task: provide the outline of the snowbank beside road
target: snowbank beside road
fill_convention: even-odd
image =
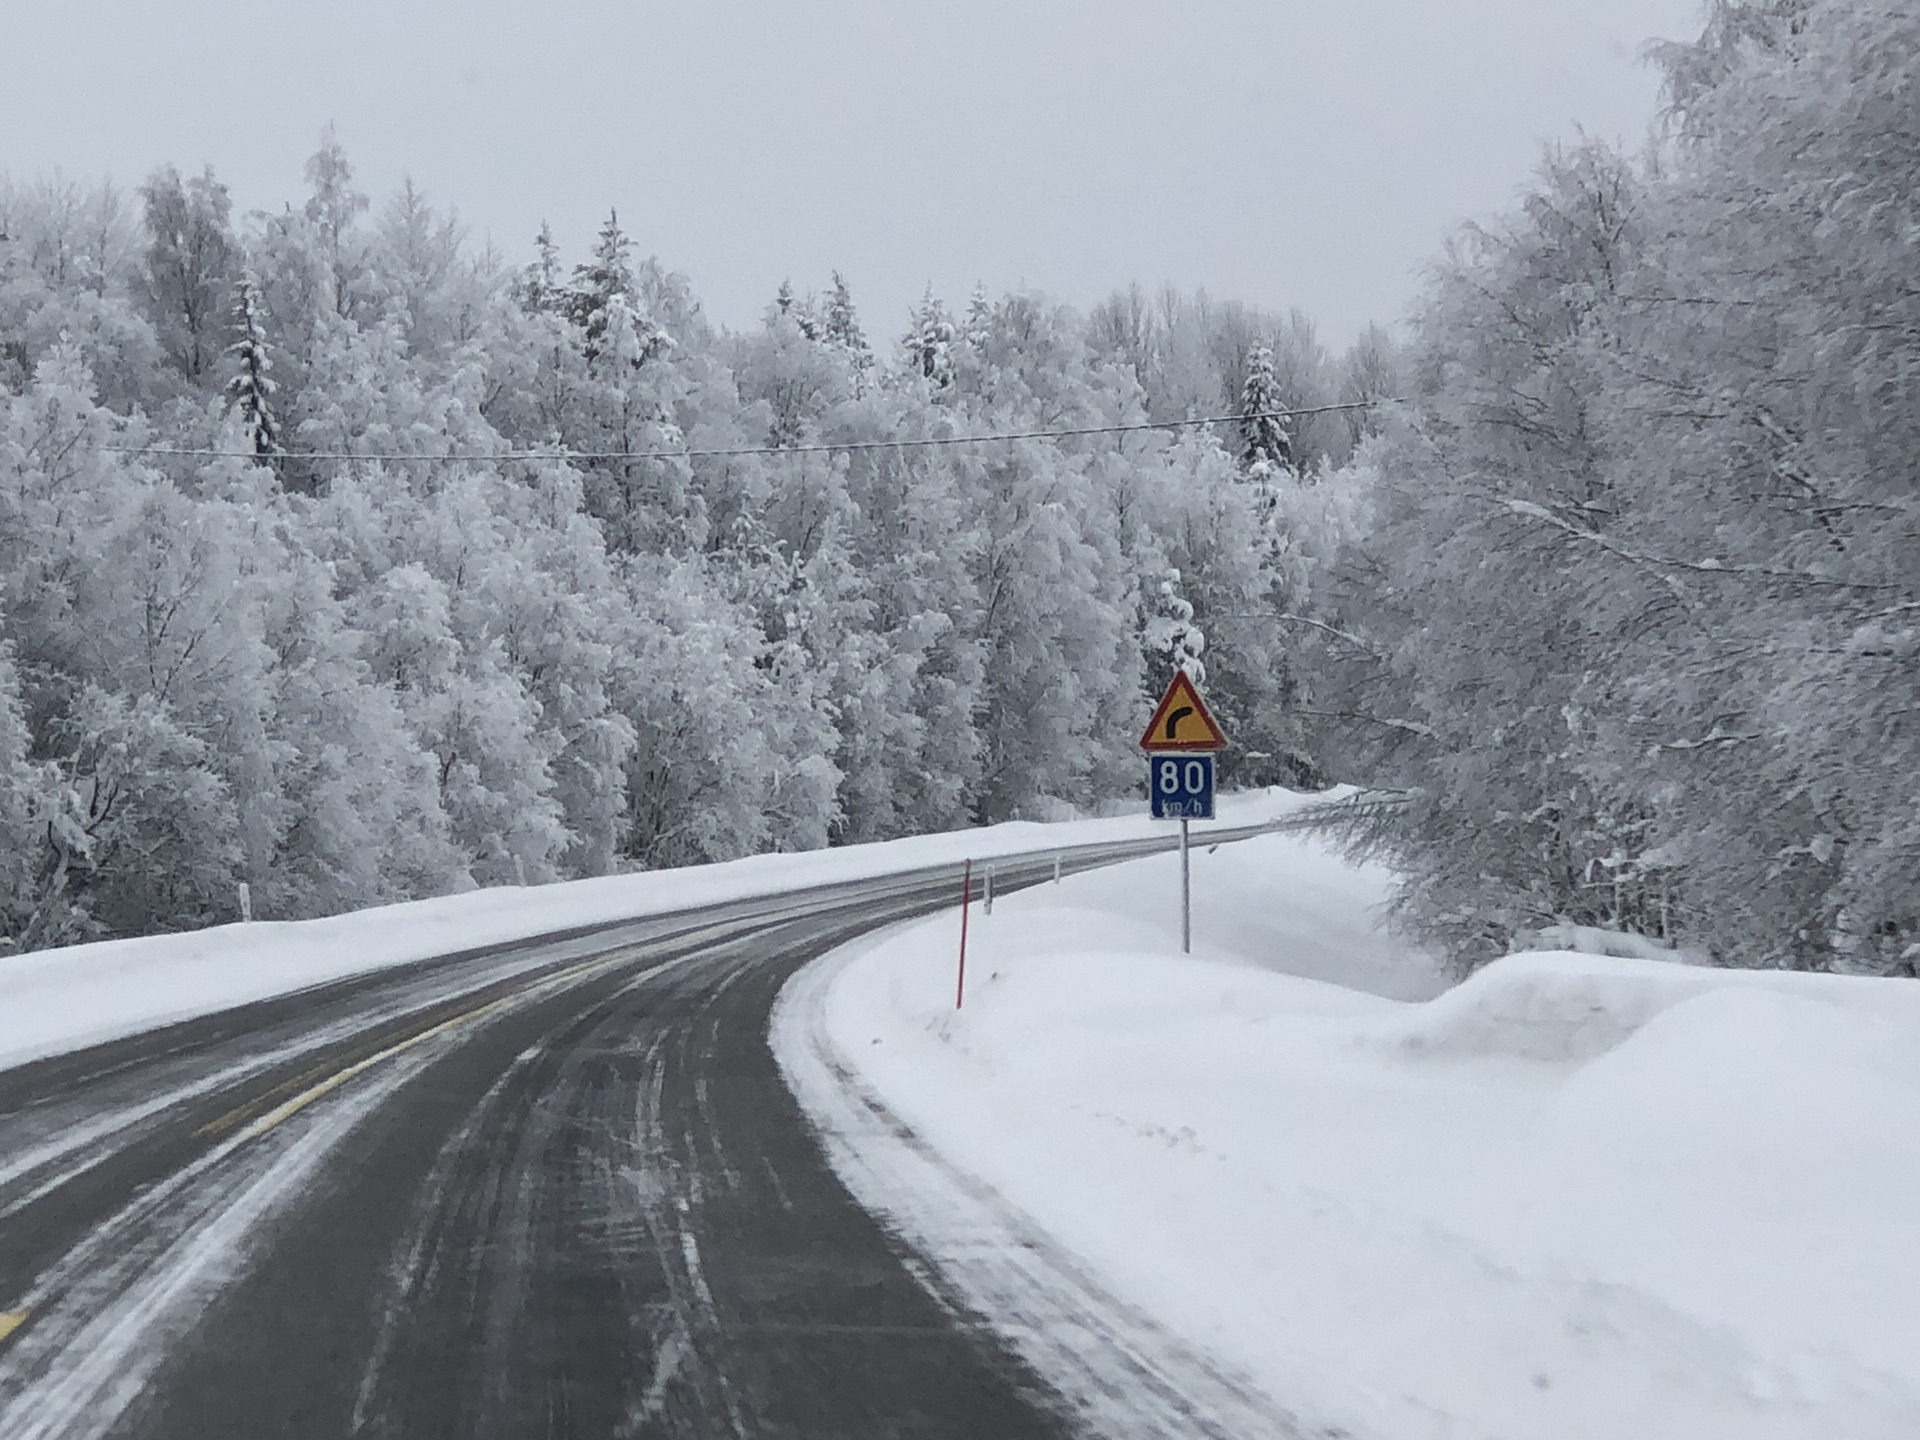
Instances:
[[[1018,823],[823,851],[761,856],[720,864],[527,888],[506,887],[298,922],[236,924],[187,933],[95,943],[0,958],[0,1068],[410,961],[559,932],[820,885],[874,878],[931,866],[1167,833],[1143,815],[1063,824]],[[1222,797],[1216,828],[1260,823],[1304,804],[1308,798],[1277,790]]]
[[[1007,898],[975,923],[967,1009],[951,1011],[956,921],[944,916],[832,958],[795,982],[776,1020],[776,1037],[798,1092],[829,1132],[845,1174],[990,1312],[1017,1304],[975,1261],[988,1222],[1059,1248],[1062,1272],[1092,1276],[1090,1308],[1143,1312],[1211,1365],[1183,1373],[1235,1377],[1272,1398],[1273,1433],[1562,1440],[1912,1440],[1920,1424],[1920,987],[1907,982],[1720,971],[1564,952],[1513,957],[1433,1000],[1434,972],[1368,928],[1383,877],[1342,868],[1304,840],[1273,836],[1196,857],[1196,957],[1178,956],[1177,861],[1161,856]],[[852,1087],[905,1123],[860,1130]],[[917,1145],[965,1178],[931,1190]],[[1029,1312],[1013,1328],[1044,1347],[1047,1329]],[[1252,1434],[1244,1417],[1219,1423],[1219,1433]]]

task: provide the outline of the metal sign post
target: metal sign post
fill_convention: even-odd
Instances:
[[[1182,954],[1191,954],[1191,896],[1190,873],[1189,822],[1183,817],[1180,822],[1181,830],[1180,850],[1182,885]]]
[[[1192,953],[1190,823],[1192,819],[1213,819],[1216,772],[1214,753],[1228,744],[1223,729],[1208,709],[1190,676],[1176,671],[1139,743],[1149,757],[1149,791],[1153,818],[1177,819],[1180,824],[1182,954]]]

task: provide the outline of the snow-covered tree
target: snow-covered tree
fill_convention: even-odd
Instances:
[[[472,285],[473,267],[463,259],[464,230],[456,214],[440,214],[409,178],[381,209],[372,242],[379,281],[381,313],[402,323],[410,351],[430,363],[444,363],[459,346],[473,340],[485,286]]]
[[[760,334],[743,338],[734,357],[734,371],[742,399],[766,406],[765,443],[787,447],[817,436],[820,426],[833,408],[851,395],[857,381],[850,353],[843,349],[814,342],[795,313],[795,307],[776,300],[767,311]]]
[[[535,258],[524,270],[521,282],[521,294],[524,305],[530,312],[557,312],[563,308],[565,294],[558,246],[547,223],[543,221],[535,240]]]
[[[803,299],[797,298],[789,280],[783,280],[776,296],[776,307],[782,315],[790,318],[801,334],[809,341],[819,341],[824,333],[824,324],[818,312],[817,304],[811,295]]]
[[[984,667],[978,717],[984,765],[973,808],[981,818],[1002,819],[1051,803],[1081,804],[1116,787],[1132,768],[1123,737],[1104,722],[1106,715],[1126,712],[1141,685],[1133,623],[1135,578],[1124,565],[1116,521],[1092,447],[1018,440],[971,448],[955,457],[980,608],[971,626]],[[1112,418],[1136,398],[1118,376],[1092,368],[1072,317],[1035,295],[1011,295],[992,308],[975,340],[952,347],[953,377],[945,398],[980,432],[1094,425]]]
[[[1157,604],[1143,631],[1149,653],[1164,664],[1154,667],[1155,672],[1170,665],[1204,688],[1206,681],[1204,628],[1197,623],[1194,604],[1181,593],[1181,577],[1177,569],[1169,569],[1157,586]]]
[[[1517,214],[1464,233],[1436,273],[1405,358],[1413,408],[1361,447],[1373,521],[1340,554],[1314,643],[1316,703],[1341,729],[1324,740],[1343,772],[1402,792],[1397,805],[1373,807],[1371,830],[1406,873],[1405,913],[1470,963],[1553,921],[1603,925],[1686,941],[1727,962],[1913,973],[1920,956],[1913,775],[1920,766],[1913,679],[1920,532],[1911,503],[1920,435],[1907,393],[1918,362],[1909,229],[1920,164],[1909,77],[1920,58],[1920,16],[1892,0],[1851,3],[1716,4],[1698,43],[1665,48],[1673,108],[1665,150],[1640,164],[1591,142],[1550,156]]]
[[[38,365],[59,345],[72,345],[95,377],[102,404],[121,414],[164,404],[178,389],[178,373],[164,360],[162,346],[147,312],[151,301],[145,273],[143,236],[117,191],[105,186],[88,190],[66,183],[15,187],[0,176],[0,354],[0,387],[17,394],[27,388]]]
[[[9,650],[0,645],[0,954],[74,938],[86,932],[85,921],[69,900],[59,868],[68,847],[84,848],[84,838],[71,828],[55,766],[33,759],[33,739],[27,724],[18,673]]]
[[[903,341],[908,373],[929,381],[936,390],[944,388],[952,379],[951,348],[956,338],[956,330],[944,307],[929,287],[914,313],[910,328]]]
[[[859,322],[849,284],[839,270],[832,271],[833,286],[822,322],[823,339],[846,352],[856,372],[863,372],[872,366],[873,360],[872,351]]]
[[[1343,362],[1337,401],[1357,407],[1345,412],[1348,447],[1338,458],[1343,462],[1368,438],[1383,429],[1382,406],[1398,397],[1401,386],[1397,346],[1389,333],[1377,325],[1370,325],[1350,347]]]
[[[303,211],[314,237],[319,261],[324,268],[326,303],[334,316],[344,319],[354,317],[367,300],[366,289],[369,280],[368,243],[360,227],[360,218],[370,209],[370,197],[354,188],[354,169],[331,123],[323,131],[320,148],[305,163],[305,177],[311,190]]]
[[[146,256],[147,296],[152,318],[172,361],[189,382],[200,382],[211,374],[225,348],[222,338],[238,257],[230,232],[231,203],[226,189],[209,170],[184,181],[176,169],[164,166],[141,188],[148,241]]]
[[[281,452],[280,431],[273,398],[278,385],[271,376],[272,360],[269,353],[257,280],[250,271],[243,273],[235,288],[232,325],[235,336],[227,351],[232,371],[225,387],[228,407],[239,421],[248,444],[256,455],[267,459]]]
[[[587,359],[597,359],[619,322],[614,309],[617,302],[631,314],[637,291],[632,261],[632,241],[619,226],[617,212],[610,212],[588,261],[576,267],[567,296],[567,313],[584,336]]]
[[[787,289],[758,330],[728,335],[709,324],[684,277],[641,257],[612,217],[586,263],[564,276],[550,231],[525,273],[468,250],[457,224],[409,184],[375,211],[331,133],[308,166],[308,201],[232,223],[210,178],[154,188],[186,218],[147,253],[109,195],[0,186],[0,936],[20,947],[227,919],[244,880],[259,914],[286,918],[463,889],[858,840],[1102,804],[1135,788],[1131,716],[1178,639],[1249,736],[1278,732],[1287,687],[1257,623],[1282,577],[1270,546],[1225,543],[1249,497],[1217,447],[1190,475],[1157,435],[924,448],[925,438],[1135,422],[1151,403],[1132,367],[1087,346],[1083,319],[1036,296],[974,297],[962,328],[929,295],[897,368],[875,367],[842,275],[816,308]],[[224,359],[192,375],[187,282],[218,290]],[[214,261],[184,265],[189,239]]]
[[[1287,408],[1275,375],[1273,353],[1269,345],[1255,345],[1247,354],[1245,381],[1240,392],[1238,457],[1244,473],[1256,483],[1271,483],[1276,474],[1291,465],[1292,449],[1281,413]]]
[[[1089,350],[1110,363],[1126,367],[1152,406],[1162,363],[1163,329],[1150,296],[1137,282],[1114,293],[1091,309],[1086,320]]]

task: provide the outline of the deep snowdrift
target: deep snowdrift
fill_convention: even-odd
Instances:
[[[503,887],[301,922],[235,924],[189,933],[95,943],[0,958],[0,1067],[410,961],[572,929],[836,882],[872,878],[927,866],[1166,833],[1143,816],[1053,824],[1023,822],[830,850],[754,857],[735,862],[527,888]],[[1255,824],[1298,807],[1305,797],[1277,790],[1222,798],[1219,825]]]
[[[1278,1401],[1304,1428],[1376,1437],[1912,1439],[1920,1423],[1920,984],[1720,970],[1566,953],[1513,956],[1439,997],[1432,968],[1371,929],[1384,876],[1343,866],[1302,839],[1272,837],[1196,856],[1196,957],[1178,956],[1177,862],[1162,856],[1004,899],[990,919],[975,912],[967,1009],[952,1012],[956,918],[942,916],[838,955],[796,981],[776,1018],[776,1037],[798,1091],[833,1137],[843,1171],[966,1288],[973,1221],[950,1193],[933,1203],[909,1152],[858,1126],[835,1091],[864,1086],[970,1181],[958,1190],[1009,1205],[1117,1298]]]

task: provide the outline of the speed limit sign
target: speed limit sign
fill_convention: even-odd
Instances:
[[[1160,819],[1209,820],[1214,819],[1215,758],[1212,754],[1188,755],[1160,753],[1149,757],[1149,781],[1152,817]]]

